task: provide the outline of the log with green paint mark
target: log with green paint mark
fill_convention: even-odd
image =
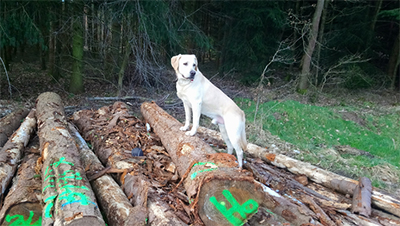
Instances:
[[[183,132],[178,129],[183,125],[154,103],[143,103],[141,107],[142,114],[153,130],[158,135],[171,158],[175,164],[180,175],[187,175],[183,183],[188,195],[189,200],[194,200],[193,209],[196,209],[205,225],[241,225],[248,221],[257,211],[265,196],[262,187],[257,183],[249,172],[239,170],[234,156],[224,153],[217,153],[207,144],[197,136],[188,136]],[[221,205],[221,201],[225,203],[225,206]]]

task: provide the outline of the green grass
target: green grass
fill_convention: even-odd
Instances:
[[[378,166],[389,165],[400,174],[400,116],[398,112],[391,112],[383,114],[363,113],[359,113],[356,115],[364,120],[364,124],[360,125],[353,121],[345,121],[339,111],[357,112],[361,110],[354,107],[345,107],[341,106],[333,107],[322,107],[304,104],[294,101],[272,101],[260,104],[257,113],[255,121],[256,102],[246,99],[236,99],[236,101],[245,112],[247,124],[253,124],[257,125],[277,136],[281,139],[294,145],[304,152],[300,157],[305,161],[313,163],[351,177],[366,176],[374,176],[374,171],[373,167]],[[347,155],[336,155],[324,152],[328,148],[332,147],[337,145],[347,145],[370,153],[375,156],[373,158],[362,155],[357,156]],[[256,139],[257,132],[249,132],[248,137],[250,143]],[[380,180],[373,182],[375,186],[382,187]]]

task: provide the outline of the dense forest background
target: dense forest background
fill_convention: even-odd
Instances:
[[[20,75],[15,72],[17,67],[26,62],[34,62],[44,70],[52,82],[65,81],[67,92],[78,94],[85,91],[85,81],[94,80],[111,84],[117,95],[125,95],[126,91],[137,86],[156,88],[163,88],[171,75],[170,57],[180,53],[195,53],[201,65],[209,65],[222,76],[228,73],[236,80],[246,85],[255,86],[284,83],[302,93],[310,89],[321,90],[338,87],[352,89],[369,88],[398,90],[400,86],[399,66],[400,60],[400,6],[398,0],[388,1],[378,0],[374,1],[360,0],[334,1],[327,0],[305,1],[231,1],[225,0],[171,1],[167,0],[149,1],[124,1],[67,0],[63,1],[0,1],[0,14],[1,98],[9,98],[16,87],[12,84]]]

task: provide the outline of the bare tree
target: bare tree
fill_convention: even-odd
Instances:
[[[310,73],[311,61],[314,50],[316,43],[318,34],[320,21],[324,5],[325,0],[318,0],[312,22],[312,26],[307,46],[304,54],[302,60],[302,69],[300,77],[299,89],[302,90],[306,90],[308,87],[309,82],[308,81]]]

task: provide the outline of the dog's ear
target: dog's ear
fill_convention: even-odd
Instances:
[[[177,55],[171,58],[171,63],[172,67],[176,70],[174,71],[178,71],[179,63],[180,57],[181,59],[181,54]]]
[[[196,56],[194,55],[193,54],[195,63],[196,64],[195,69],[197,72],[198,70],[198,61]]]

